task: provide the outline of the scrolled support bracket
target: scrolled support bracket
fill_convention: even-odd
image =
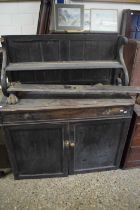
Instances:
[[[0,48],[0,54],[1,52],[3,56],[2,57],[2,62],[1,77],[1,85],[3,94],[7,97],[9,96],[8,91],[7,93],[8,83],[7,85],[6,71],[5,69],[7,64],[7,57],[6,50],[4,48]]]
[[[127,68],[124,60],[123,53],[124,49],[124,45],[128,44],[128,38],[121,36],[120,35],[118,42],[118,58],[123,67],[123,70],[125,78],[125,85],[127,86],[129,83],[129,76]]]

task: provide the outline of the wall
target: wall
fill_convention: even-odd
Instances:
[[[35,34],[37,29],[37,24],[39,11],[40,3],[39,1],[37,2],[18,2],[4,3],[0,3],[0,35],[19,34]]]
[[[0,35],[15,34],[35,34],[37,29],[37,24],[39,11],[40,3],[39,1],[37,2],[28,2],[0,3]],[[86,3],[86,8],[104,8],[109,9],[107,8],[114,9],[118,9],[119,15],[119,25],[120,23],[121,17],[123,8],[124,9],[135,9],[140,10],[140,4],[136,4],[116,3],[99,3],[96,2],[92,3]],[[74,3],[70,1],[72,0],[64,0],[68,3]]]

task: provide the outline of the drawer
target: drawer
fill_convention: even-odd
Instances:
[[[135,148],[131,147],[128,154],[128,162],[129,162],[133,161],[131,162],[136,161],[140,161],[140,147],[133,147]]]
[[[48,110],[37,111],[21,112],[13,112],[7,113],[5,112],[3,116],[3,123],[8,124],[10,123],[11,124],[15,122],[20,122],[25,123],[29,121],[34,121],[32,122],[41,121],[48,121],[53,119],[58,120],[79,119],[103,117],[108,117],[108,118],[113,116],[113,117],[117,116],[122,117],[131,117],[133,109],[130,107],[121,106],[117,107],[110,107],[88,108],[68,109]]]

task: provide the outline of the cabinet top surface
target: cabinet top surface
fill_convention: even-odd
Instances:
[[[71,109],[88,108],[108,107],[125,106],[130,106],[134,105],[134,101],[133,99],[128,97],[129,98],[112,98],[114,99],[109,98],[87,99],[62,99],[64,98],[58,99],[42,98],[36,99],[38,98],[33,99],[29,98],[24,99],[20,99],[18,103],[14,105],[7,105],[5,99],[3,99],[0,105],[0,110],[6,112],[6,111],[10,112],[17,111],[30,111],[53,110],[57,110],[62,109],[60,110]]]

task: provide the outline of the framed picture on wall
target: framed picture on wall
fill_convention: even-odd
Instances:
[[[61,4],[56,4],[55,8],[55,12],[56,30],[74,30],[83,30],[84,18],[84,7],[83,5]]]
[[[91,14],[90,9],[85,9],[84,12],[84,30],[86,31],[90,31],[91,21]]]
[[[91,31],[100,32],[118,32],[118,10],[112,9],[91,9]]]
[[[114,2],[119,3],[135,3],[140,4],[140,0],[88,0],[88,2],[111,2],[116,3]],[[81,0],[72,0],[70,1],[76,2],[80,2]],[[84,2],[87,2],[87,0],[82,0]]]

